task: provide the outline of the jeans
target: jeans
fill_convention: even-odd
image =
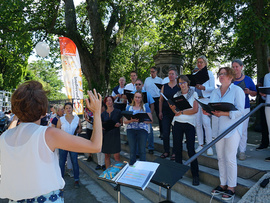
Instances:
[[[78,181],[79,179],[79,168],[78,161],[77,156],[78,158],[78,153],[76,152],[72,152],[60,149],[59,150],[59,163],[61,171],[62,176],[64,179],[65,169],[65,164],[67,159],[67,155],[69,152],[73,168],[74,176],[75,181]]]
[[[163,140],[164,152],[169,153],[170,153],[170,137],[171,123],[173,119],[174,115],[174,113],[172,112],[170,113],[163,113],[162,123],[163,129]],[[173,146],[172,152],[174,155],[175,151],[174,147]]]
[[[140,161],[146,161],[146,144],[148,133],[146,130],[140,129],[128,129],[127,132],[127,136],[129,144],[130,150],[130,165],[133,165],[136,161],[136,148],[138,145],[138,152],[140,157]]]
[[[148,150],[154,150],[154,140],[153,131],[152,124],[150,124],[150,133],[148,135]]]
[[[182,148],[183,136],[185,132],[186,140],[186,144],[189,158],[193,156],[195,153],[195,146],[194,148],[195,142],[195,127],[192,125],[188,123],[186,123],[174,122],[174,125],[172,129],[173,137],[173,142],[175,150],[175,162],[183,164],[182,163]],[[199,175],[198,162],[196,158],[192,163],[191,161],[191,172],[193,177],[199,177]]]

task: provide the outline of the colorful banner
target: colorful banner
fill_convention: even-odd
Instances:
[[[77,114],[83,114],[83,97],[82,78],[81,65],[77,48],[74,42],[68,38],[66,37],[59,37],[61,55],[64,83],[65,85],[68,98],[69,99],[73,102],[74,112]]]

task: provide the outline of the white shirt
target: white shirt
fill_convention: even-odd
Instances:
[[[231,84],[228,88],[225,94],[221,97],[221,95],[220,88],[215,89],[212,93],[210,97],[210,102],[228,102],[234,104],[234,105],[238,110],[229,112],[229,116],[219,116],[221,117],[212,116],[212,129],[213,137],[216,137],[223,133],[223,132],[244,116],[245,99],[245,95],[243,90],[238,86]],[[234,132],[237,129],[240,135],[242,134],[242,124],[239,125],[239,126],[235,128],[235,129],[225,136],[225,138],[229,138]]]
[[[204,87],[205,85],[205,90],[201,90],[203,97],[210,97],[210,96],[212,92],[215,88],[215,79],[213,74],[212,71],[208,70],[209,80],[202,84]]]
[[[269,73],[265,75],[264,80],[264,87],[270,87],[270,73]],[[266,95],[266,103],[270,103],[270,95]]]
[[[61,129],[68,133],[72,135],[74,135],[74,133],[79,123],[79,118],[78,116],[74,116],[74,117],[71,123],[70,123],[66,120],[65,116],[61,116],[63,117],[60,117],[61,125]]]
[[[175,121],[176,121],[180,123],[188,123],[194,126],[195,126],[196,120],[196,116],[197,114],[196,113],[191,115],[186,115],[182,114],[178,116],[174,116],[172,123],[173,126]],[[193,104],[195,100],[195,98],[198,99],[198,95],[197,92],[194,92],[192,96],[188,99],[189,104],[193,107]],[[187,95],[187,94],[183,94],[183,95],[186,99]],[[177,97],[177,94],[175,94],[174,97]]]
[[[132,91],[135,91],[136,89],[136,88],[135,84],[130,83],[126,85],[124,89]]]
[[[144,87],[146,91],[150,93],[150,95],[154,98],[160,97],[160,90],[154,83],[164,84],[162,83],[162,79],[160,77],[156,76],[155,78],[149,77],[146,78],[144,83]]]
[[[0,137],[0,157],[2,166],[1,168],[0,191],[0,198],[6,198],[17,201],[23,199],[28,199],[55,191],[64,187],[65,183],[61,175],[58,156],[56,151],[52,152],[48,146],[45,139],[45,132],[48,126],[42,126],[32,123],[21,123],[20,125],[12,129],[5,131]]]

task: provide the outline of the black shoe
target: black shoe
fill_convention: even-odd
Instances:
[[[199,181],[199,177],[194,177],[192,183],[192,185],[197,186],[200,184]]]
[[[89,156],[87,160],[87,162],[91,162],[93,160],[91,156]]]
[[[104,172],[106,170],[106,166],[104,165],[101,166],[101,167]]]
[[[98,164],[95,169],[96,170],[100,170],[101,168],[100,164],[99,166]]]
[[[154,154],[154,151],[153,150],[149,150],[148,153],[150,154]]]
[[[270,157],[268,157],[266,158],[265,159],[266,162],[270,162]]]
[[[262,150],[268,148],[266,145],[266,147],[261,145],[258,145],[260,146],[256,148],[256,151]]]

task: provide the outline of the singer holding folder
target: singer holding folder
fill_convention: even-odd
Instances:
[[[189,103],[192,108],[186,109],[181,111],[177,111],[176,105],[169,105],[171,109],[175,115],[172,121],[173,146],[175,150],[175,162],[182,163],[182,147],[183,137],[185,133],[186,139],[186,144],[189,157],[192,157],[195,153],[195,134],[196,114],[198,110],[198,102],[194,99],[199,97],[198,96],[194,89],[189,87],[190,82],[187,76],[181,74],[177,79],[177,86],[181,89],[172,97],[180,97],[182,94]],[[196,186],[199,185],[199,175],[198,162],[196,158],[191,164],[191,171],[193,178],[192,184]]]
[[[127,136],[130,148],[130,165],[133,165],[136,161],[136,149],[138,144],[138,148],[140,159],[140,161],[146,161],[146,149],[145,151],[147,138],[150,131],[150,128],[148,124],[152,123],[152,117],[151,111],[148,104],[144,104],[143,101],[143,96],[142,92],[138,91],[134,93],[134,97],[131,104],[127,106],[126,111],[131,111],[134,113],[132,114],[141,113],[147,113],[151,120],[151,121],[149,121],[139,122],[139,119],[136,119],[132,118],[128,121],[125,117],[124,119],[124,123],[127,124]]]
[[[231,103],[235,106],[237,110],[227,112],[221,111],[212,111],[213,114],[212,119],[212,126],[213,136],[216,137],[223,133],[227,129],[240,119],[244,115],[245,97],[244,92],[239,86],[232,84],[235,77],[235,73],[233,69],[228,67],[221,67],[217,73],[221,86],[213,91],[210,97],[210,102],[227,102]],[[228,201],[234,198],[235,192],[235,188],[237,185],[237,160],[236,156],[241,136],[242,130],[242,123],[240,125],[215,144],[217,154],[219,171],[220,181],[220,185],[212,190],[211,194],[215,196],[218,195],[222,195],[222,200]],[[205,115],[209,115],[206,111],[202,111]]]

